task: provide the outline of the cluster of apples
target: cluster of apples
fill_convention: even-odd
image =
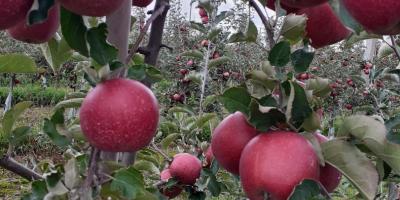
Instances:
[[[28,13],[31,8],[37,6],[33,4],[34,0],[2,0],[0,3],[0,12],[2,15],[0,18],[0,30],[7,30],[8,34],[14,39],[29,43],[38,44],[46,42],[52,38],[60,26],[60,5],[73,12],[82,15],[96,17],[106,16],[116,11],[122,4],[124,0],[116,0],[112,1],[104,0],[97,0],[96,3],[84,0],[56,0],[55,5],[49,10],[47,18],[44,22],[34,24],[30,26],[27,26]],[[148,6],[153,0],[133,0],[132,6],[144,7]]]
[[[198,6],[199,10],[199,14],[201,18],[203,24],[207,24],[208,20],[208,15],[207,11],[203,9],[199,4]]]
[[[258,131],[248,123],[244,115],[240,112],[236,112],[223,120],[215,130],[212,136],[211,146],[213,155],[219,165],[229,172],[240,176],[243,188],[249,199],[264,199],[266,192],[273,199],[287,199],[292,192],[295,186],[299,184],[304,179],[311,179],[322,184],[329,193],[336,188],[340,182],[342,175],[337,169],[327,164],[323,167],[319,165],[317,156],[315,150],[309,141],[302,136],[296,133],[284,130],[273,131],[262,133]],[[328,141],[326,137],[313,133],[320,143]]]

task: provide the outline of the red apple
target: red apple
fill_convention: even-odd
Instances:
[[[181,187],[173,185],[175,186],[171,186],[173,187],[163,189],[162,194],[170,199],[172,199],[178,196],[183,190]],[[161,175],[161,179],[162,181],[166,181],[168,179],[172,177],[169,169],[165,169],[167,170],[162,171],[160,175]]]
[[[369,69],[365,69],[364,72],[367,76],[370,72]]]
[[[197,178],[199,178],[202,167],[201,161],[196,157],[190,154],[185,153],[181,153],[174,156],[174,158],[170,166],[170,172],[173,178],[177,179],[181,184],[184,184],[191,185],[195,183]]]
[[[26,28],[27,19],[26,19],[17,25],[9,29],[7,29],[7,33],[14,39],[29,43],[38,44],[46,42],[52,38],[60,26],[60,8],[57,2],[54,7],[51,8],[49,12],[48,17],[44,22],[35,24]]]
[[[138,7],[146,7],[151,4],[153,0],[132,0],[132,5]]]
[[[172,97],[173,100],[179,101],[180,99],[180,95],[178,94],[174,94]]]
[[[185,69],[180,69],[180,73],[183,75],[187,73],[188,71]]]
[[[320,182],[324,187],[327,191],[329,193],[336,189],[339,184],[341,180],[342,175],[339,170],[338,170],[331,165],[330,165],[327,163],[326,162],[324,167],[320,167],[320,176],[319,180]],[[320,134],[312,133],[314,137],[316,137],[319,143],[321,143],[329,141],[330,140],[326,137]]]
[[[201,43],[201,46],[206,47],[204,46],[208,46],[208,41],[207,40],[203,40]]]
[[[0,30],[4,30],[12,27],[20,23],[26,19],[28,12],[33,4],[33,0],[3,0],[1,1],[0,2],[0,11],[1,15],[0,20]]]
[[[247,143],[253,138],[260,133],[252,126],[248,123],[244,115],[240,111],[230,115],[223,120],[217,127],[212,135],[211,144],[213,155],[216,160],[221,167],[234,174],[239,175],[239,163],[242,152]]]
[[[346,78],[346,82],[348,83],[352,81],[351,80],[350,78]]]
[[[319,167],[318,158],[312,144],[306,139],[297,133],[286,131],[271,131],[273,132],[262,133],[251,140],[245,147],[242,153],[240,161],[240,176],[243,188],[248,198],[256,200],[260,199],[264,199],[264,192],[268,193],[274,199],[286,199],[290,196],[295,186],[299,184],[304,179],[311,179],[318,182],[319,178]]]
[[[313,72],[317,71],[317,67],[313,67],[312,70],[313,71],[315,71]]]
[[[295,8],[304,8],[313,7],[327,2],[330,0],[295,0],[297,1],[289,0],[281,0],[281,4],[282,3],[290,7]]]
[[[343,65],[344,66],[348,66],[348,62],[344,62]]]
[[[58,0],[59,3],[65,8],[71,11],[80,15],[99,17],[108,15],[112,13],[120,7],[124,1],[125,0],[116,0],[112,1],[106,0],[96,0],[96,2],[89,1],[85,0]]]
[[[342,0],[343,5],[352,17],[361,24],[368,33],[374,33],[380,35],[395,35],[400,34],[400,25],[399,27],[400,19],[400,3],[396,0],[385,0],[381,1],[373,0],[365,0],[361,1],[351,0]]]
[[[199,11],[199,15],[202,17],[207,16],[207,12],[203,9],[200,9]]]
[[[331,87],[334,88],[338,88],[338,85],[336,84],[332,84]]]
[[[208,18],[209,17],[205,16],[201,18],[203,24],[206,24],[208,22]]]
[[[225,72],[222,74],[226,77],[229,77],[229,72]]]
[[[217,53],[214,53],[213,58],[215,59],[219,57],[219,53],[215,52]]]
[[[368,95],[368,91],[363,91],[362,94],[364,95]]]
[[[306,74],[301,74],[300,78],[303,79],[308,79],[308,75]]]
[[[181,26],[180,29],[182,31],[187,31],[187,29],[183,26]]]
[[[372,67],[372,64],[371,63],[367,63],[366,66],[367,70],[368,69]]]
[[[157,100],[150,89],[140,82],[128,79],[112,79],[98,85],[92,90],[88,94],[81,107],[80,114],[80,120],[82,131],[85,136],[92,145],[102,151],[117,152],[134,152],[144,148],[150,143],[158,127],[159,111]]]
[[[210,168],[211,166],[211,162],[212,162],[211,160],[213,156],[211,145],[206,151],[205,153],[206,159],[207,164],[203,167],[206,168]]]
[[[181,60],[180,57],[176,57],[176,61],[180,61]]]
[[[343,89],[346,89],[344,90],[348,89],[348,86],[347,85],[343,85]]]
[[[346,109],[351,110],[352,109],[352,105],[348,104],[346,105]]]
[[[17,85],[21,82],[17,79],[14,79],[14,84]]]
[[[340,84],[344,83],[343,82],[340,78],[337,82]]]
[[[315,48],[320,48],[329,45],[334,44],[348,37],[351,32],[346,28],[343,25],[339,19],[332,10],[328,3],[324,3],[315,7],[299,9],[296,13],[298,15],[307,14],[308,18],[306,25],[306,29],[307,35],[304,37],[312,39],[310,45]]]
[[[193,66],[194,65],[194,61],[192,60],[191,59],[188,63],[189,66]]]

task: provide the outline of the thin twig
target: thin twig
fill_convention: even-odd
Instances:
[[[92,149],[90,161],[87,176],[81,188],[79,193],[82,200],[86,200],[88,196],[89,189],[94,178],[95,171],[97,170],[99,160],[101,151],[94,147]]]
[[[271,50],[274,45],[275,45],[274,34],[272,30],[272,28],[269,23],[267,19],[264,15],[262,11],[258,5],[255,1],[256,0],[249,0],[249,5],[253,7],[254,8],[261,19],[264,25],[268,36],[270,47]]]
[[[164,181],[159,181],[154,184],[152,185],[158,187],[166,184],[168,182]]]
[[[318,183],[318,184],[321,190],[321,193],[330,199],[333,199],[322,184],[319,182]]]
[[[400,60],[400,56],[399,52],[397,48],[397,44],[395,42],[394,37],[392,34],[390,37],[393,45],[392,48],[393,48],[398,59]]]
[[[154,142],[153,140],[151,143],[154,149],[158,152],[167,160],[169,160],[169,157],[165,154],[158,148]]]

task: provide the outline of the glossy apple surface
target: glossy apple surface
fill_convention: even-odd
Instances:
[[[48,17],[45,21],[41,23],[37,23],[31,26],[25,27],[28,19],[26,19],[17,25],[9,29],[7,29],[7,33],[13,38],[17,40],[29,43],[36,44],[40,44],[46,42],[52,38],[60,26],[60,10],[59,5],[57,2],[54,7],[52,7],[49,11]]]
[[[26,19],[28,12],[32,6],[33,0],[1,0],[0,3],[0,11],[1,15],[0,20],[0,30],[4,30],[12,27],[20,23],[25,19]]]
[[[313,7],[319,5],[320,5],[329,1],[330,0],[281,0],[281,4],[282,3],[290,7],[297,8],[304,8]]]
[[[227,170],[227,171],[237,175],[239,175],[239,163],[242,152],[247,143],[256,136],[261,133],[248,123],[244,115],[240,112],[235,113],[230,115],[223,120],[217,127],[214,132],[212,136],[211,143],[212,152],[214,157],[220,166]]]
[[[361,24],[368,33],[373,33],[381,35],[395,35],[400,34],[400,1],[396,0],[379,0],[381,1],[373,0],[364,0],[360,1],[354,0],[341,0],[344,6],[353,18]]]
[[[186,153],[183,153],[175,155],[173,161],[172,161],[169,169],[172,176],[176,179],[182,184],[190,185],[195,183],[197,178],[199,178],[202,167],[201,161],[196,157],[190,154]]]
[[[307,33],[305,37],[311,39],[310,45],[315,48],[320,48],[329,45],[334,44],[348,37],[351,32],[345,28],[339,19],[334,13],[328,3],[325,3],[318,6],[309,8],[304,8],[300,9],[295,13],[298,15],[306,14],[308,17],[306,24],[306,31]]]
[[[260,134],[254,138],[247,144],[242,153],[240,161],[240,176],[243,188],[249,199],[256,200],[263,200],[265,192],[269,194],[273,199],[286,200],[292,192],[295,186],[299,184],[304,179],[311,179],[317,182],[319,178],[319,165],[317,156],[313,147],[309,141],[297,133],[285,131],[273,131]]]
[[[170,199],[172,199],[178,196],[183,190],[181,187],[177,186],[173,186],[169,188],[163,190],[162,194]],[[162,181],[166,181],[168,179],[172,177],[170,173],[169,169],[165,169],[167,170],[162,171],[160,175],[161,175],[161,179]]]
[[[83,103],[80,112],[80,122],[83,133],[90,143],[95,147],[103,151],[118,152],[133,152],[142,149],[148,145],[152,139],[158,127],[159,110],[157,101],[152,91],[140,82],[128,79],[112,79],[98,85],[92,90],[88,94]]]
[[[58,0],[58,1],[62,6],[71,11],[80,15],[90,16],[97,17],[105,16],[111,14],[121,6],[124,0],[112,0],[114,1],[106,0],[97,0],[93,1],[83,0]]]

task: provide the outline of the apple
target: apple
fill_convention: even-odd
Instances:
[[[346,109],[351,110],[352,109],[352,105],[348,104],[346,105]]]
[[[212,150],[211,146],[206,150],[205,154],[206,158],[206,162],[207,164],[203,167],[206,168],[210,168],[211,166],[212,161],[211,160],[213,156]]]
[[[343,82],[340,78],[337,82],[340,84],[344,83]]]
[[[190,154],[186,153],[182,153],[174,156],[174,158],[170,166],[170,172],[173,178],[177,179],[181,184],[191,185],[195,183],[197,178],[199,178],[202,167],[201,161],[196,157]]]
[[[196,44],[195,47],[197,50],[199,47],[199,45]]]
[[[180,57],[176,57],[176,61],[180,61],[181,60]]]
[[[369,69],[365,69],[364,72],[367,76],[370,72]]]
[[[180,69],[180,73],[183,75],[187,73],[188,71],[185,69]]]
[[[400,34],[400,28],[399,24],[400,20],[400,13],[398,12],[400,9],[400,3],[396,0],[380,0],[382,1],[370,0],[357,1],[351,0],[342,0],[343,5],[352,17],[363,26],[365,30],[369,33],[374,33],[380,35],[395,35]]]
[[[184,26],[180,26],[180,31],[187,31],[187,30]]]
[[[297,10],[297,8],[290,7],[285,4],[282,4],[282,0],[280,4],[280,5],[282,9],[286,11],[288,13],[286,14],[295,13]],[[266,4],[266,7],[274,11],[276,11],[275,5],[276,1],[277,0],[268,0]]]
[[[317,71],[317,67],[313,67],[312,70],[313,71],[315,71],[313,72]]]
[[[332,84],[331,87],[334,88],[338,88],[338,85],[336,84]]]
[[[384,87],[384,84],[379,82],[377,84],[376,82],[376,87]]]
[[[348,83],[352,81],[351,80],[350,78],[346,78],[346,82]]]
[[[187,79],[186,78],[185,76],[182,80],[183,83],[189,83],[191,81]]]
[[[228,77],[229,77],[230,73],[229,75],[229,72],[225,72],[224,71],[223,76]]]
[[[120,79],[112,79],[98,85],[92,90],[88,94],[84,100],[80,112],[80,122],[83,133],[88,140],[90,144],[102,151],[117,152],[134,152],[144,148],[150,143],[158,127],[159,115],[159,109],[157,101],[152,91],[143,84],[137,81],[119,78]]]
[[[153,0],[132,0],[132,5],[138,7],[146,7],[151,4]]]
[[[219,53],[215,52],[217,53],[214,53],[213,58],[215,59],[219,57]]]
[[[347,83],[351,86],[353,85],[353,82],[351,81]]]
[[[21,82],[17,79],[14,79],[14,84],[17,85]]]
[[[209,17],[205,16],[201,18],[203,24],[206,24],[208,22],[208,18]]]
[[[173,100],[179,101],[180,99],[180,95],[178,94],[174,94],[172,97]]]
[[[349,88],[348,87],[347,85],[343,85],[343,89],[345,90]]]
[[[306,74],[301,74],[300,78],[303,79],[308,79],[308,75]]]
[[[306,14],[308,17],[306,24],[306,29],[305,29],[307,33],[305,37],[311,39],[310,45],[315,48],[320,48],[329,45],[334,44],[348,37],[351,32],[343,25],[339,19],[332,10],[328,3],[326,3],[313,7],[307,8],[303,8],[299,9],[296,13],[298,15]]]
[[[343,65],[344,66],[348,66],[348,62],[344,62]]]
[[[364,95],[368,95],[368,91],[363,91],[362,94]]]
[[[320,176],[319,180],[320,182],[324,187],[327,191],[329,193],[336,189],[337,187],[340,183],[342,176],[342,175],[339,170],[338,170],[331,165],[327,163],[326,162],[324,167],[321,167],[320,165]],[[314,133],[312,133],[313,136],[317,138],[318,142],[321,143],[329,141],[330,140],[326,137],[320,134]]]
[[[304,8],[313,7],[327,2],[330,0],[295,0],[297,1],[289,0],[281,0],[281,3],[293,8]]]
[[[367,63],[366,66],[367,70],[368,69],[372,67],[372,64],[371,63]]]
[[[25,27],[27,23],[27,19],[23,20],[22,22],[15,26],[9,29],[7,29],[7,33],[13,38],[17,40],[29,43],[36,44],[40,44],[46,42],[52,38],[55,34],[60,26],[60,8],[58,3],[53,7],[49,10],[48,17],[44,22],[35,24],[29,27]]]
[[[252,139],[245,147],[242,153],[240,161],[240,176],[243,188],[246,194],[249,199],[265,199],[264,192],[268,193],[274,199],[288,199],[294,188],[297,185],[304,179],[311,179],[318,182],[319,178],[319,165],[317,156],[314,148],[310,142],[302,136],[296,133],[287,131],[280,130],[263,133]]]
[[[189,66],[193,66],[194,65],[194,61],[192,60],[191,59],[188,63]]]
[[[199,11],[199,15],[202,17],[207,16],[207,12],[203,9],[200,9]]]
[[[172,199],[178,196],[183,190],[181,187],[177,186],[174,185],[169,188],[163,189],[163,191],[161,191],[163,195],[169,197],[167,198]],[[167,170],[162,171],[160,175],[161,175],[161,179],[162,181],[166,181],[170,178],[172,178],[171,174],[169,169],[165,169]]]
[[[124,1],[125,0],[116,0],[112,1],[106,0],[96,0],[96,2],[95,3],[91,1],[83,0],[57,0],[64,8],[80,15],[90,16],[95,17],[100,17],[112,14],[115,11],[121,6]]]
[[[239,48],[235,48],[235,51],[238,52],[239,50]]]
[[[0,20],[0,30],[4,30],[12,27],[20,23],[25,19],[26,19],[28,12],[32,6],[32,5],[34,1],[32,0],[4,0],[0,1],[0,11],[1,15]]]
[[[220,166],[225,169],[229,172],[234,174],[239,175],[239,163],[242,152],[244,148],[249,141],[260,133],[252,126],[248,123],[244,115],[240,112],[235,112],[224,119],[217,127],[212,135],[211,143],[212,151],[214,157]]]
[[[207,40],[203,40],[201,43],[201,46],[206,47],[204,46],[208,46],[208,41]]]

